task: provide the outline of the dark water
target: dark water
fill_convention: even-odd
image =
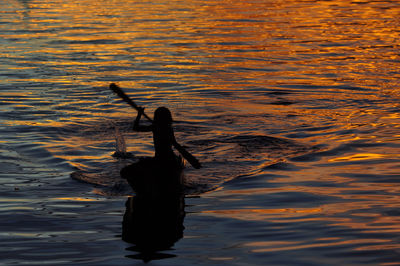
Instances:
[[[63,1],[1,0],[0,21],[0,102],[1,106],[0,157],[0,236],[1,240],[0,265],[130,265],[153,259],[148,265],[398,265],[400,261],[400,129],[400,55],[399,51],[400,5],[397,1]],[[139,156],[153,155],[152,135],[130,131],[135,111],[109,91],[108,84],[116,82],[150,114],[159,106],[167,106],[173,111],[177,140],[203,162],[204,168],[196,170],[188,166],[185,172],[187,181],[186,197],[172,202],[142,203],[118,175],[119,169]],[[144,254],[130,242],[135,236],[148,244],[157,242],[160,235],[174,247],[154,254]],[[135,157],[130,159],[114,157],[116,141]],[[135,227],[129,222],[131,217],[137,217]],[[149,217],[145,211],[149,208],[155,211]]]

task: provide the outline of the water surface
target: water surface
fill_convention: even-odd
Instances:
[[[399,69],[400,5],[395,1],[136,1],[69,1],[3,0],[0,15],[0,97],[1,111],[0,169],[1,263],[8,265],[30,264],[69,265],[133,265],[146,258],[123,237],[123,221],[134,193],[118,174],[119,169],[139,156],[152,156],[152,135],[131,132],[132,121],[137,113],[107,88],[114,81],[150,114],[159,106],[168,106],[174,115],[177,140],[203,162],[204,168],[196,170],[187,165],[187,194],[176,222],[183,231],[171,250],[160,251],[151,263],[157,265],[396,265],[400,263],[400,203],[399,184],[400,112]],[[125,139],[127,151],[134,155],[133,159],[113,157],[117,140]],[[71,178],[71,173],[81,173],[80,178]]]

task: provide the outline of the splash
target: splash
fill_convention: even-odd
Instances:
[[[126,144],[124,136],[123,136],[118,128],[119,127],[115,127],[115,133],[114,131],[115,139],[115,146],[116,150],[113,155],[113,157],[120,158],[132,158],[134,157],[132,153],[127,152]]]

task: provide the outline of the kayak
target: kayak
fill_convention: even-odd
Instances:
[[[122,178],[126,179],[134,191],[138,194],[150,196],[165,195],[180,193],[182,193],[183,185],[183,174],[184,164],[182,158],[174,155],[174,158],[166,161],[162,161],[154,157],[148,157],[142,158],[137,162],[122,168],[120,172]]]

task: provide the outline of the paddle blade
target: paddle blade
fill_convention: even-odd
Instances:
[[[114,83],[111,83],[109,87],[113,92],[114,92],[127,103],[131,106],[138,111],[139,111],[139,107],[129,98],[121,88]],[[152,120],[148,115],[144,113],[144,117],[148,119],[149,121],[153,121]]]
[[[109,87],[112,91],[116,93],[117,95],[134,108],[137,109],[138,109],[138,107],[125,93],[122,89],[115,84],[113,83],[111,83]]]

